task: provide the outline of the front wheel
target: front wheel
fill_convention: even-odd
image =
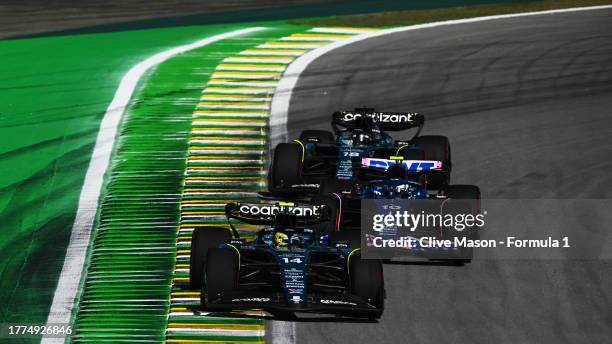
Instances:
[[[468,212],[472,214],[477,214],[480,210],[480,205],[481,193],[479,187],[474,185],[450,185],[446,187],[444,194],[447,198],[461,200],[461,204],[463,204],[464,211]]]
[[[206,265],[205,276],[206,283],[202,286],[201,295],[201,302],[203,306],[210,308],[211,304],[214,308],[214,301],[225,293],[230,292],[236,289],[238,285],[239,271],[237,256],[236,252],[232,249],[228,248],[216,248],[209,250],[207,256],[208,264]]]
[[[231,233],[226,228],[218,227],[210,227],[208,228],[197,228],[192,232],[190,266],[190,285],[191,289],[200,289],[203,282],[208,250],[212,248],[216,248],[223,244],[227,243],[231,237]]]
[[[384,284],[382,262],[376,259],[362,259],[361,254],[355,253],[349,259],[349,270],[350,288],[351,294],[357,296],[377,308],[378,313],[367,315],[372,318],[379,318],[382,314],[384,307]]]
[[[445,204],[443,211],[445,213],[449,213],[454,215],[459,214],[463,216],[470,214],[475,216],[480,213],[480,202],[481,196],[480,189],[474,185],[448,185],[445,190],[445,195],[449,200]],[[460,247],[457,259],[450,260],[457,263],[470,263],[473,257],[473,248],[469,247]],[[452,234],[464,237],[469,240],[477,240],[479,237],[479,227],[466,228],[459,232],[456,231]],[[448,229],[452,231],[455,229]]]

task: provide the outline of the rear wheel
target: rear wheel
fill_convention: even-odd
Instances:
[[[200,289],[202,285],[203,281],[204,270],[207,262],[207,253],[209,249],[216,248],[225,243],[231,238],[231,234],[226,228],[216,227],[212,227],[208,228],[198,228],[193,230],[191,243],[190,274],[190,287],[193,289]]]
[[[450,172],[452,167],[450,143],[446,136],[430,135],[418,136],[413,141],[413,143],[424,150],[425,154],[424,158],[428,160],[433,160],[442,161],[445,172],[443,173],[433,173],[428,176],[428,187],[432,190],[440,190],[450,183]]]
[[[301,134],[299,139],[303,144],[312,143],[331,144],[335,143],[335,139],[333,133],[328,131],[320,130],[304,130]]]
[[[238,285],[239,272],[236,252],[232,249],[226,248],[215,248],[209,250],[207,255],[208,263],[205,269],[205,276],[206,284],[202,286],[201,293],[201,302],[203,306],[211,306],[210,302],[215,300],[225,293],[230,292],[236,289]]]
[[[374,314],[367,315],[372,318],[378,318],[382,315],[384,304],[384,286],[382,261],[374,259],[362,259],[360,253],[356,253],[349,258],[349,274],[351,294],[359,297],[377,308],[379,312]]]
[[[480,190],[477,186],[471,185],[448,185],[445,190],[445,194],[449,199],[443,209],[443,213],[458,214],[468,214],[477,215],[480,211],[480,201],[481,195]],[[458,263],[470,263],[473,257],[473,248],[467,247],[462,247],[459,251],[459,256],[451,261]],[[476,226],[471,228],[466,228],[462,231],[458,232],[453,229],[448,229],[455,232],[453,234],[461,237],[465,237],[469,240],[476,240],[479,236],[479,230]]]
[[[269,176],[269,188],[271,192],[280,191],[286,191],[292,184],[301,184],[302,160],[303,151],[300,145],[292,143],[281,143],[275,148]]]

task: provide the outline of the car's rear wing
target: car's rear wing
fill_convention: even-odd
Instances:
[[[245,223],[259,225],[269,225],[273,224],[276,215],[283,212],[295,215],[298,223],[302,225],[321,222],[329,220],[329,211],[327,207],[323,205],[301,205],[291,202],[279,202],[275,204],[253,203],[234,203],[225,204],[225,212],[228,220],[233,218]]]
[[[443,165],[442,161],[430,160],[413,160],[391,159],[369,158],[362,158],[362,166],[372,168],[387,170],[389,166],[394,165],[399,162],[403,165],[407,172],[416,172],[439,171],[443,170]]]
[[[417,127],[422,128],[424,121],[424,116],[418,113],[396,112],[378,112],[371,109],[356,109],[353,111],[341,111],[333,113],[332,124],[333,128],[342,127],[351,130],[356,128],[357,119],[364,116],[372,118],[380,130],[387,131],[398,131],[405,130]]]

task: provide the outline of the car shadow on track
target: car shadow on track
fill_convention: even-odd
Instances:
[[[341,316],[321,314],[310,314],[302,313],[304,316],[299,316],[292,312],[285,312],[279,311],[273,312],[269,311],[267,315],[253,315],[235,312],[229,312],[225,313],[217,312],[206,315],[210,317],[223,318],[234,318],[238,317],[242,318],[281,321],[296,322],[332,322],[355,323],[376,323],[379,321],[365,318],[353,318]],[[191,307],[190,310],[203,315],[201,312],[207,312],[197,307]]]
[[[446,260],[448,261],[426,260],[412,260],[400,261],[396,260],[386,259],[382,261],[386,265],[402,265],[425,266],[455,266],[459,267],[467,265],[465,262],[457,260],[458,261]]]

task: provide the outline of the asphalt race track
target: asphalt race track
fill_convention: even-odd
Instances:
[[[288,127],[290,137],[296,137],[303,128],[329,129],[330,115],[335,110],[366,106],[388,111],[418,111],[426,116],[425,134],[449,135],[453,151],[453,183],[479,184],[484,198],[612,198],[612,43],[612,10],[602,10],[516,18],[404,32],[359,42],[336,50],[314,61],[301,76],[291,101]],[[555,343],[586,343],[605,342],[612,338],[612,264],[608,261],[484,260],[463,267],[410,264],[385,265],[387,308],[380,323],[302,321],[297,324],[298,343]]]

